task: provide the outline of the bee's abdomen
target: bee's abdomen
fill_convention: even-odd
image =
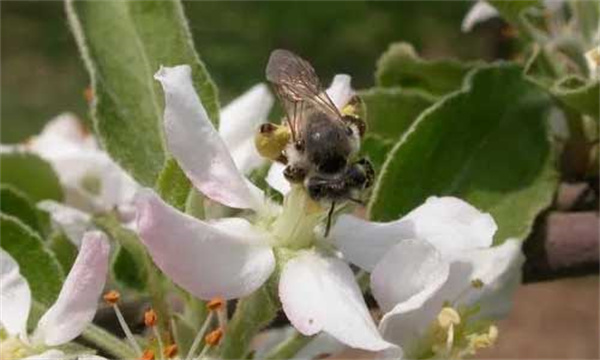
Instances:
[[[347,134],[345,128],[332,123],[325,115],[317,115],[310,120],[307,124],[305,135],[306,151],[309,161],[316,166],[316,170],[320,173],[331,174],[339,173],[345,169],[351,149]]]

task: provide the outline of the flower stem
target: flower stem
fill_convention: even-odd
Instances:
[[[229,322],[221,350],[221,359],[243,359],[247,353],[250,343],[254,336],[270,322],[273,320],[280,306],[277,300],[276,292],[271,290],[271,285],[268,281],[267,283],[250,295],[240,300],[237,305],[236,310]]]
[[[264,360],[291,359],[305,346],[314,338],[312,337],[305,336],[294,330],[294,333],[267,353]]]
[[[136,358],[135,352],[131,349],[129,345],[105,330],[95,325],[89,324],[82,334],[82,338],[97,346],[99,348],[118,359],[131,359]]]

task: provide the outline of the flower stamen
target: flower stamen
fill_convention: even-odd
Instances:
[[[131,330],[127,324],[121,311],[118,305],[120,299],[120,295],[116,290],[111,290],[104,295],[103,298],[108,304],[112,306],[115,313],[117,317],[119,323],[130,345],[134,350],[138,356],[143,357],[143,352],[141,348],[137,342]]]

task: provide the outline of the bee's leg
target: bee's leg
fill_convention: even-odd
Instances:
[[[332,203],[327,215],[326,227],[324,236],[327,237],[329,233],[331,227],[332,219],[335,208],[335,201],[332,201]]]
[[[285,167],[285,168],[283,172],[284,176],[289,182],[294,183],[298,183],[303,182],[305,178],[307,173],[307,170],[302,167],[297,166],[290,164]]]
[[[363,206],[366,204],[360,199],[352,198],[348,198],[346,199],[354,203],[359,205]]]

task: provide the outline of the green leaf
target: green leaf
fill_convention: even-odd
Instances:
[[[149,266],[150,266],[148,256],[142,243],[134,232],[123,227],[114,215],[108,214],[95,217],[93,221],[96,226],[108,234],[118,245],[117,249],[112,260],[112,272],[115,279],[119,284],[127,288],[139,291],[144,291],[148,286]]]
[[[551,90],[552,94],[567,106],[583,114],[588,115],[597,120],[600,119],[600,81],[588,81],[576,76],[568,76],[556,82],[556,83]]]
[[[158,194],[168,203],[174,207],[182,211],[185,211],[187,199],[192,185],[186,175],[173,158],[169,158],[166,163],[165,166],[161,172],[155,187]]]
[[[461,198],[482,210],[492,214],[499,226],[496,241],[503,241],[509,237],[524,238],[529,232],[536,215],[550,204],[557,186],[557,176],[554,166],[554,159],[547,133],[546,124],[551,102],[548,96],[537,86],[524,79],[520,67],[506,64],[486,67],[475,71],[468,76],[462,89],[448,96],[424,112],[394,147],[380,173],[369,207],[370,218],[380,221],[394,220],[423,203],[427,197],[449,195]]]
[[[359,93],[360,97],[364,102],[366,106],[366,114],[365,118],[367,122],[368,134],[379,136],[383,138],[397,140],[412,123],[424,109],[432,105],[436,99],[425,93],[414,90],[407,90],[399,88],[373,88]]]
[[[38,233],[41,234],[43,229],[40,223],[39,214],[31,200],[22,192],[10,185],[0,185],[0,211],[5,214],[13,216],[17,218]]]
[[[77,256],[78,252],[76,247],[62,231],[57,231],[52,234],[48,240],[48,245],[56,257],[58,261],[61,265],[66,274],[70,270]]]
[[[68,19],[91,78],[94,95],[92,114],[96,130],[105,148],[115,160],[131,173],[138,182],[147,186],[154,186],[167,157],[162,134],[163,96],[158,83],[152,78],[160,65],[169,66],[187,64],[191,65],[194,84],[211,119],[218,121],[218,107],[216,89],[205,68],[195,51],[181,4],[177,0],[155,1],[90,1],[68,0],[66,4]]]
[[[36,155],[24,152],[11,152],[0,154],[0,183],[7,184],[21,191],[35,203],[45,199],[49,199],[59,201],[63,200],[63,192],[58,178],[50,164]]]
[[[394,140],[388,139],[383,138],[377,135],[367,133],[363,139],[360,149],[360,154],[370,160],[377,175],[380,171],[383,165],[388,154],[394,146],[395,142]]]
[[[18,219],[12,216],[0,213],[0,231],[2,235],[0,239],[0,246],[6,251],[16,260],[20,267],[21,274],[25,277],[29,284],[34,299],[46,305],[51,305],[56,299],[61,289],[65,275],[56,257],[44,246],[44,242],[33,230]]]
[[[379,87],[400,87],[406,89],[414,89],[437,96],[443,95],[459,88],[462,83],[463,78],[471,69],[480,64],[473,62],[466,62],[446,59],[442,60],[426,60],[419,57],[416,52],[413,46],[407,43],[401,42],[392,44],[384,54],[378,59],[376,74],[376,82]]]

